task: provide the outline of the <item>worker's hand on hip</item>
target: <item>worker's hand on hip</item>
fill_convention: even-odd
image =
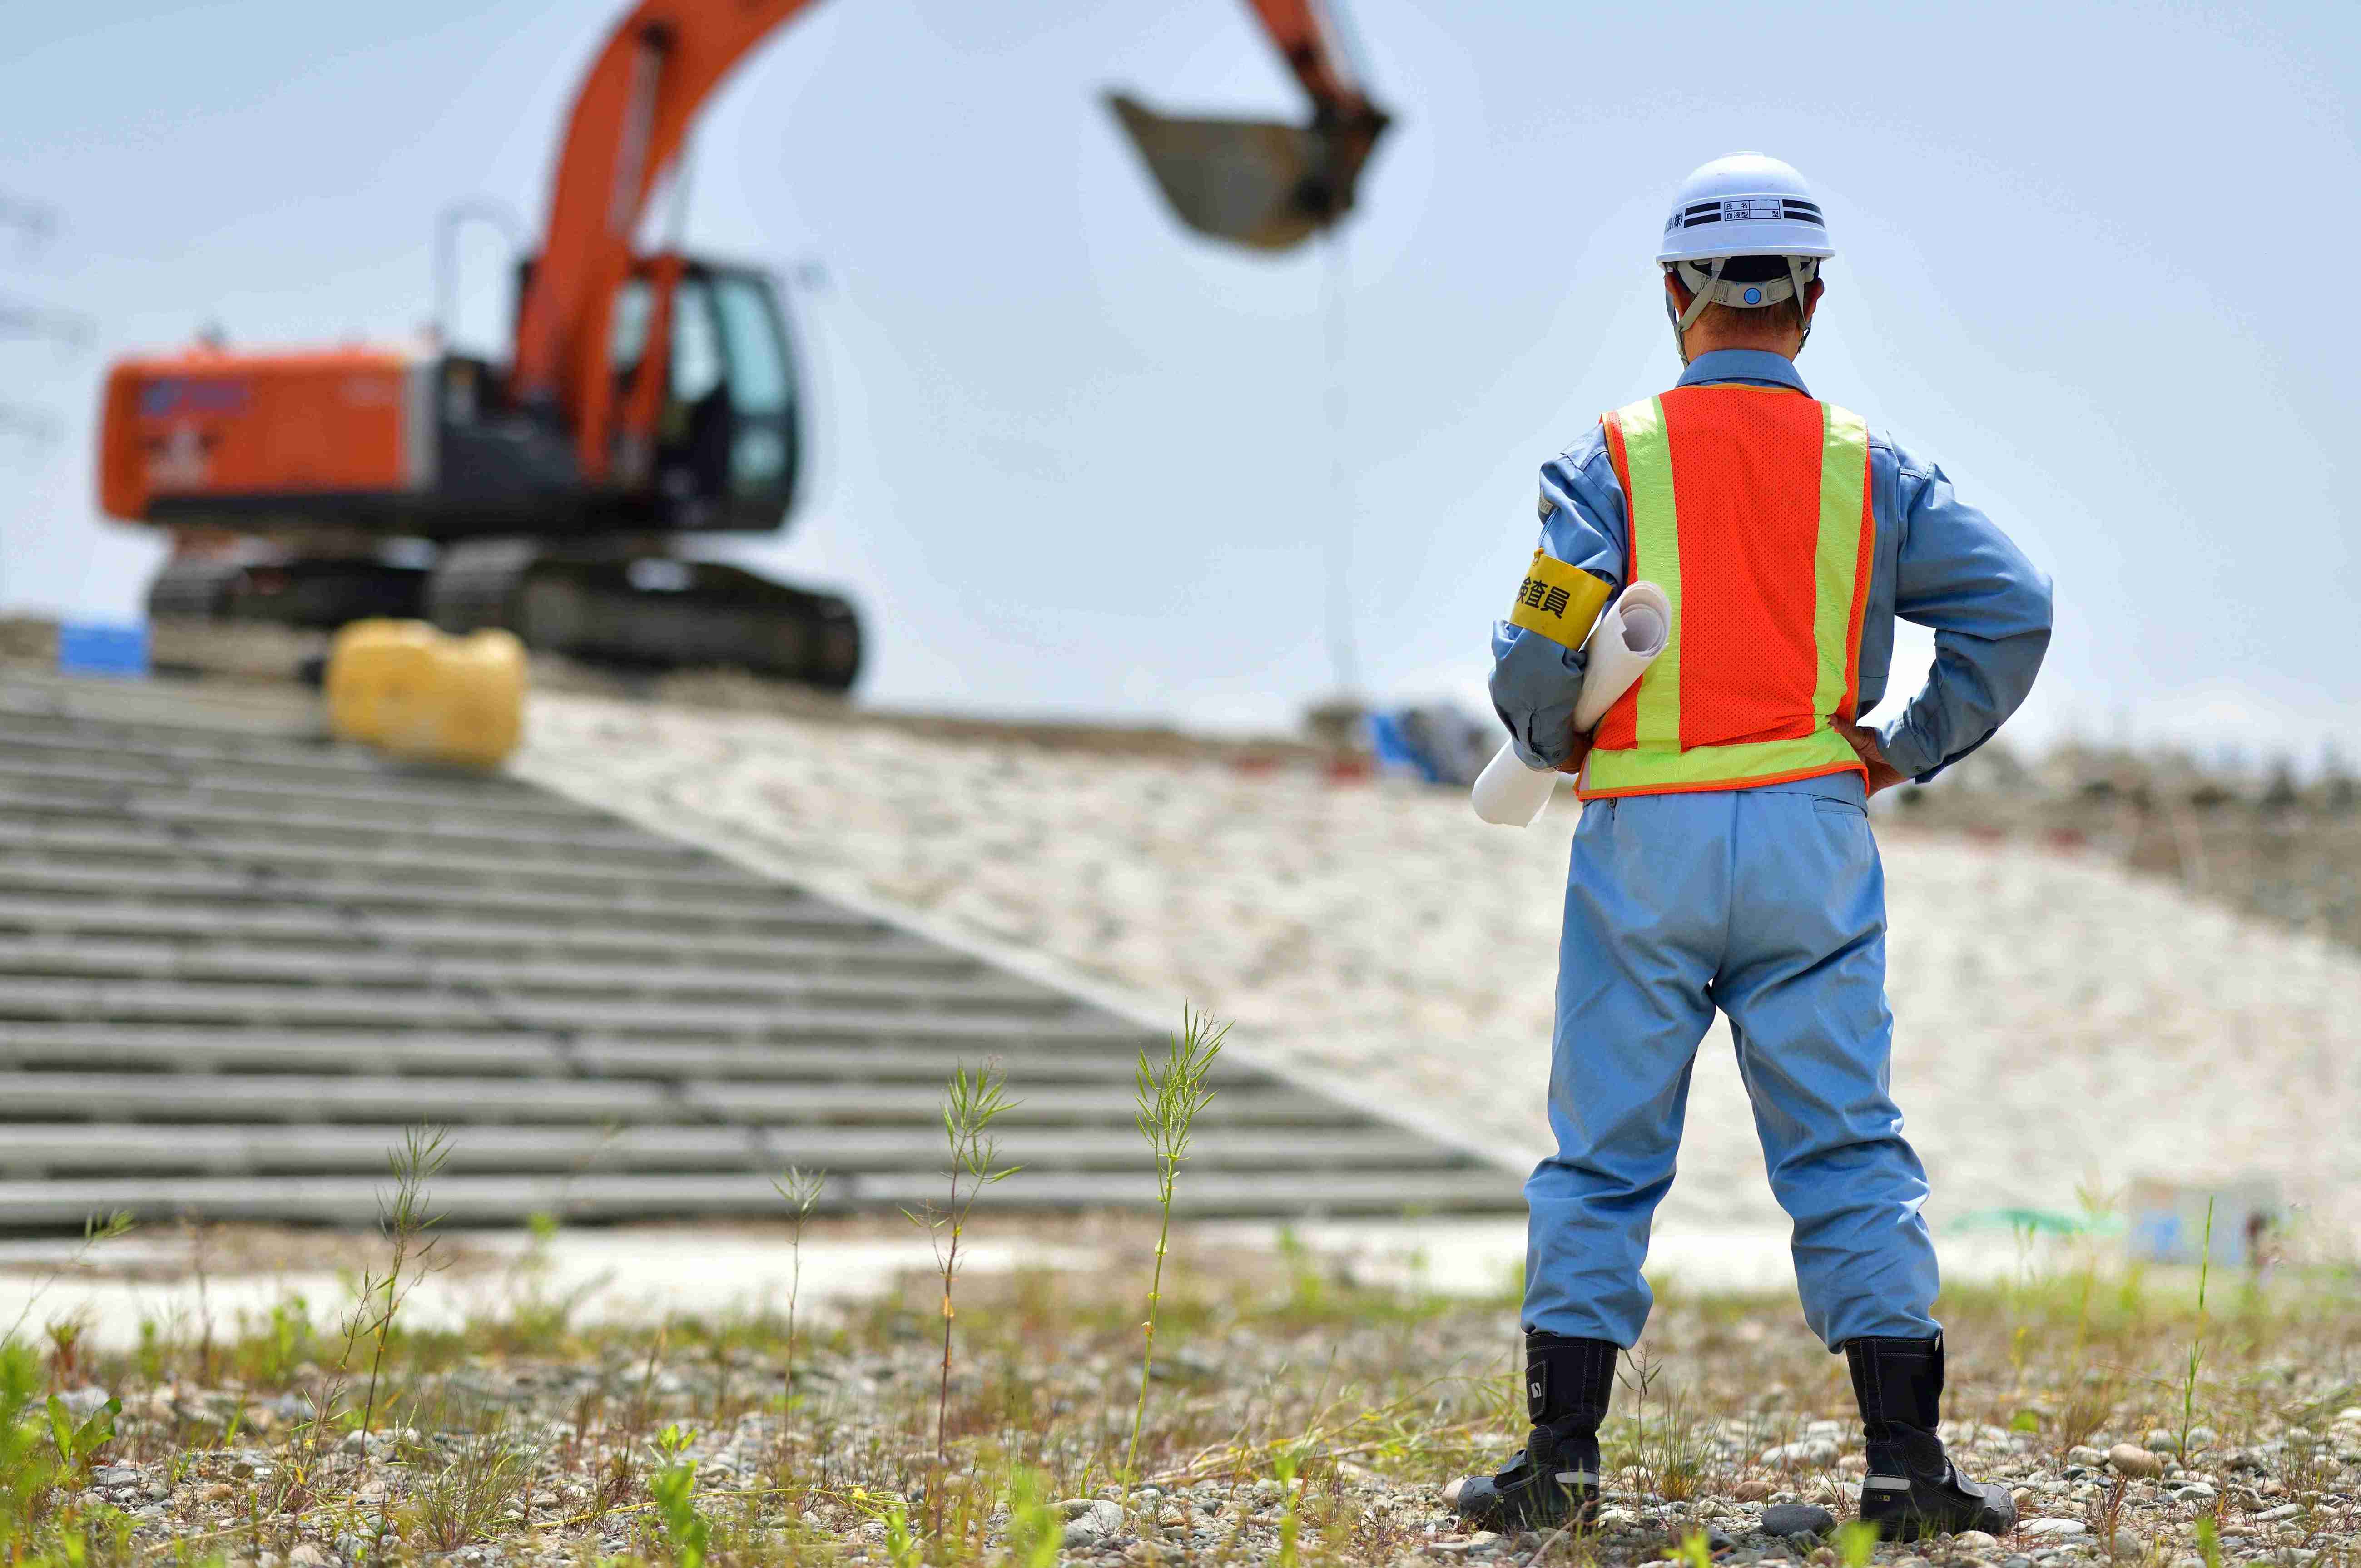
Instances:
[[[1878,738],[1872,730],[1856,723],[1831,718],[1831,726],[1851,747],[1868,769],[1867,793],[1871,795],[1907,781],[1905,776],[1886,762]]]
[[[1594,742],[1592,734],[1572,729],[1570,725],[1569,731],[1571,749],[1565,761],[1557,765],[1556,771],[1571,775],[1578,775]]]

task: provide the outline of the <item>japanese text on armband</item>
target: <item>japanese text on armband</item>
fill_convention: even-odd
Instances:
[[[1508,618],[1511,623],[1572,649],[1581,646],[1611,592],[1608,584],[1592,575],[1537,550]]]

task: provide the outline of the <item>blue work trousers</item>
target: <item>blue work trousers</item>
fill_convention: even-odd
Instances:
[[[1882,869],[1856,774],[1760,788],[1597,800],[1587,806],[1574,841],[1562,938],[1549,1108],[1557,1149],[1530,1177],[1525,1327],[1633,1345],[1653,1302],[1642,1275],[1653,1212],[1673,1181],[1694,1058],[1717,1007],[1728,1014],[1773,1193],[1793,1222],[1792,1253],[1806,1321],[1832,1350],[1854,1335],[1932,1336],[1938,1267],[1921,1209],[1929,1189],[1887,1089],[1893,1020],[1883,994],[1885,923]]]

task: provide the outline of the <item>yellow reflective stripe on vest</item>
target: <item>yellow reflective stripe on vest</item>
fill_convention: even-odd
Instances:
[[[1680,750],[1679,743],[1681,614],[1679,539],[1670,448],[1660,400],[1653,399],[1620,410],[1628,479],[1626,515],[1631,561],[1626,575],[1655,582],[1664,588],[1673,607],[1670,643],[1640,681],[1635,702],[1635,747],[1591,751],[1581,779],[1583,795],[1704,789],[1823,774],[1860,768],[1859,756],[1831,728],[1796,738]],[[1864,422],[1850,411],[1824,402],[1824,437],[1815,567],[1816,713],[1833,717],[1842,707],[1856,651],[1850,634],[1866,513],[1868,436]]]
[[[1641,751],[1678,752],[1680,742],[1680,674],[1681,576],[1672,463],[1661,401],[1653,398],[1620,410],[1617,416],[1623,433],[1629,484],[1626,504],[1628,551],[1626,579],[1653,581],[1664,590],[1671,606],[1669,641],[1664,652],[1642,674],[1635,699],[1635,743]]]
[[[1855,652],[1849,636],[1859,574],[1867,471],[1868,435],[1864,421],[1850,411],[1824,402],[1824,434],[1816,560],[1816,630],[1817,673],[1813,711],[1825,717],[1837,714],[1844,702]]]
[[[1675,753],[1631,750],[1592,750],[1580,782],[1584,795],[1702,789],[1807,776],[1859,768],[1859,757],[1833,729],[1825,728],[1800,738],[1697,748]]]

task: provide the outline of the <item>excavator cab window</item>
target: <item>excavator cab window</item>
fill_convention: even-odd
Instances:
[[[791,502],[797,466],[797,390],[794,360],[771,280],[757,271],[691,262],[675,288],[671,314],[667,392],[657,422],[655,475],[663,503],[679,527],[770,531]],[[652,288],[643,277],[628,280],[616,301],[612,360],[620,398],[634,378],[653,315]]]
[[[799,465],[799,401],[796,362],[774,283],[767,275],[752,269],[714,268],[705,270],[724,357],[732,422],[727,462],[725,507],[741,527],[769,529],[791,504]]]

